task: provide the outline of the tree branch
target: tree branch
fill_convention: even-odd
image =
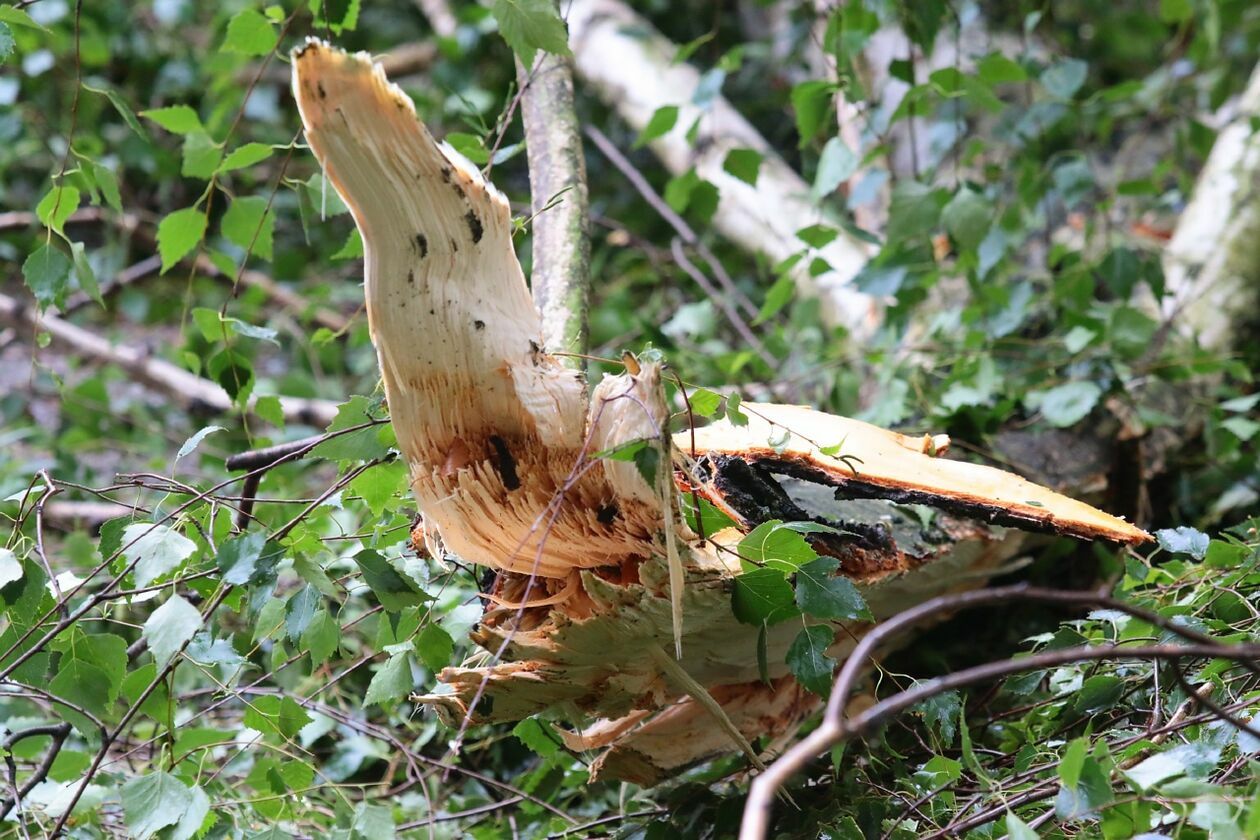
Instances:
[[[521,90],[521,111],[527,146],[532,207],[533,261],[530,284],[533,299],[541,314],[544,342],[550,350],[576,354],[587,353],[590,249],[588,233],[588,195],[584,154],[573,99],[572,62],[568,57],[540,52],[531,71],[517,61],[517,75]],[[562,358],[563,363],[580,369],[584,362],[576,355]]]
[[[791,748],[752,783],[741,826],[740,840],[759,840],[768,834],[774,793],[796,772],[816,756],[843,740],[868,733],[890,718],[939,693],[1008,675],[1078,662],[1118,659],[1174,660],[1185,657],[1217,657],[1235,660],[1254,673],[1259,670],[1260,644],[1227,645],[1147,611],[1116,600],[1100,592],[1078,592],[1042,589],[1021,585],[938,596],[881,623],[861,640],[840,670],[819,728]],[[853,717],[845,717],[846,702],[869,658],[881,644],[930,617],[962,609],[1013,600],[1105,607],[1125,612],[1191,641],[1180,645],[1127,646],[1107,644],[1050,651],[1019,658],[991,662],[922,682],[882,700]]]
[[[703,109],[691,101],[702,76],[689,63],[672,61],[679,49],[620,0],[574,0],[569,9],[570,40],[578,73],[635,131],[642,130],[660,107],[675,106],[679,109],[674,129],[649,144],[671,174],[679,175],[694,167],[698,175],[718,188],[720,199],[712,224],[736,246],[764,254],[776,263],[802,251],[806,245],[795,236],[800,229],[826,221],[803,179],[777,155],[762,135],[721,96],[715,96]],[[868,336],[879,325],[879,301],[853,287],[852,279],[872,255],[870,247],[841,231],[835,240],[817,252],[832,268],[815,279],[808,275],[809,260],[803,260],[793,276],[802,291],[822,297],[825,318],[846,327],[857,338]],[[749,148],[763,155],[756,183],[751,185],[724,170],[727,152],[737,148]],[[698,126],[694,141],[687,140],[692,125]]]
[[[237,410],[236,404],[222,387],[161,359],[152,357],[145,348],[127,344],[114,344],[108,340],[52,314],[39,315],[30,307],[7,295],[0,294],[0,322],[6,322],[16,327],[23,325],[48,332],[53,338],[76,352],[104,363],[117,365],[136,379],[171,395],[190,408],[199,408],[221,414],[229,414]],[[335,418],[337,404],[327,400],[280,396],[281,409],[287,421],[325,427]]]

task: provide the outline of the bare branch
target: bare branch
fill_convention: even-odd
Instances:
[[[27,326],[48,332],[54,340],[81,354],[102,363],[118,365],[136,379],[173,396],[187,406],[217,413],[228,414],[238,410],[233,400],[222,387],[161,359],[152,357],[145,348],[127,344],[115,344],[56,315],[46,314],[41,317],[30,307],[7,295],[0,294],[0,321],[16,326]],[[281,408],[287,421],[326,427],[336,415],[337,404],[327,400],[292,397],[280,397]],[[257,398],[250,398],[249,407],[253,406]]]

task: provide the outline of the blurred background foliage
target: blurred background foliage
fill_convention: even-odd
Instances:
[[[96,3],[41,0],[0,10],[0,248],[5,296],[224,386],[238,406],[226,414],[138,380],[131,369],[65,347],[18,312],[0,331],[0,511],[13,526],[0,555],[4,620],[0,719],[8,733],[69,724],[3,743],[18,785],[56,757],[5,829],[43,836],[62,818],[74,837],[505,836],[732,836],[742,803],[743,760],[717,760],[658,790],[586,782],[585,760],[559,750],[548,721],[474,732],[452,756],[449,731],[406,699],[469,652],[463,637],[479,615],[478,575],[455,558],[423,559],[407,543],[414,510],[384,417],[361,291],[361,242],[303,142],[288,88],[288,50],[310,35],[398,59],[398,80],[432,130],[491,173],[522,219],[517,245],[529,270],[528,184],[512,52],[498,33],[499,4],[453,3],[454,31],[438,36],[422,3],[346,0]],[[882,329],[861,345],[824,322],[818,300],[796,294],[791,264],[819,259],[809,238],[781,265],[739,250],[709,228],[718,193],[693,172],[670,178],[634,130],[579,84],[579,119],[604,131],[705,242],[760,312],[752,325],[776,364],[751,351],[670,253],[674,230],[605,157],[587,148],[592,212],[592,355],[608,359],[656,346],[688,383],[817,406],[899,429],[951,433],[974,456],[1016,461],[1023,440],[1055,440],[1054,457],[1075,458],[1061,438],[1176,439],[1136,456],[1162,459],[1151,479],[1104,481],[1107,507],[1168,531],[1147,558],[1063,542],[1041,545],[1019,576],[1080,587],[1115,581],[1127,597],[1226,638],[1255,638],[1260,594],[1255,531],[1258,343],[1208,350],[1173,334],[1152,305],[1166,293],[1159,254],[1260,51],[1260,9],[1246,0],[1120,0],[1108,4],[849,1],[838,4],[645,2],[635,6],[704,73],[698,103],[721,92],[810,184],[831,225],[880,244],[857,285],[889,302]],[[781,811],[786,835],[849,837],[920,837],[997,807],[969,836],[1260,837],[1254,742],[1194,707],[1170,740],[1152,738],[1188,697],[1166,668],[1108,663],[1015,679],[969,697],[951,695],[832,759]],[[1153,628],[1103,613],[1061,625],[1062,613],[1021,607],[957,619],[889,661],[881,673],[892,686],[1032,647],[1152,635]],[[310,455],[266,472],[250,517],[224,460],[234,453],[321,433],[324,423],[285,414],[277,395],[343,403],[330,438]],[[957,60],[925,74],[900,55],[880,71],[910,84],[895,108],[865,89],[859,56],[879,30],[902,29],[926,56],[952,42]],[[1256,702],[1255,678],[1219,663],[1198,663],[1187,679],[1215,685],[1220,704]],[[840,153],[831,96],[839,85],[860,108],[864,149]],[[1176,747],[1166,776],[1127,772]],[[908,165],[889,163],[906,126],[912,135]],[[191,642],[173,670],[162,657],[171,639]],[[139,549],[127,529],[162,523]],[[834,79],[819,71],[819,50],[837,59]]]

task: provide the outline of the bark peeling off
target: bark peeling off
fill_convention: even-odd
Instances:
[[[742,428],[723,422],[695,430],[695,468],[677,453],[692,451],[692,432],[679,434],[652,487],[634,463],[596,455],[642,440],[666,450],[668,414],[658,365],[643,363],[624,375],[606,377],[587,398],[585,379],[545,352],[540,321],[513,250],[508,203],[468,162],[437,142],[417,120],[411,103],[365,55],[350,56],[313,40],[294,55],[294,91],[311,147],[353,214],[364,241],[366,303],[392,419],[424,523],[412,539],[433,546],[437,537],[462,560],[500,570],[473,641],[487,652],[441,672],[439,690],[419,698],[449,721],[514,721],[539,712],[559,713],[578,728],[566,736],[572,749],[600,748],[593,774],[649,783],[749,738],[788,739],[815,703],[786,672],[785,653],[801,628],[800,618],[770,626],[765,636],[770,685],[761,683],[756,653],[759,627],[738,622],[730,608],[735,579],[742,571],[737,548],[746,531],[769,519],[827,522],[845,533],[810,536],[819,551],[840,559],[838,573],[855,581],[877,621],[939,594],[980,586],[1020,548],[1022,535],[990,524],[996,521],[1135,543],[1147,535],[1116,518],[1001,471],[932,456],[945,442],[930,437],[915,439],[800,407],[744,404],[750,419]],[[699,538],[676,520],[670,476],[678,489],[700,493],[731,514],[738,526]],[[844,658],[870,625],[835,621],[832,656]],[[685,633],[677,663],[665,658],[677,626],[674,598],[680,598]],[[927,502],[942,510],[926,518],[893,502]],[[838,456],[821,450],[842,443]]]

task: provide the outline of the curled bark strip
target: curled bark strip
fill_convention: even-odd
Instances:
[[[840,537],[814,540],[859,587],[877,622],[946,592],[978,587],[1018,550],[1021,537],[975,518],[1135,543],[1147,535],[1126,523],[1004,472],[935,457],[947,442],[929,437],[911,438],[799,407],[746,404],[748,424],[719,423],[670,438],[659,364],[639,360],[587,392],[584,377],[546,353],[542,324],[513,251],[508,203],[468,162],[435,141],[416,117],[412,104],[365,55],[350,56],[313,40],[295,54],[294,90],[311,147],[354,216],[365,243],[365,301],[393,422],[425,525],[417,540],[440,541],[460,559],[497,569],[489,606],[471,639],[494,657],[440,672],[441,689],[417,698],[454,725],[515,719],[556,710],[587,728],[571,735],[571,743],[600,749],[593,775],[654,782],[702,759],[766,735],[784,744],[815,702],[788,674],[785,654],[801,627],[795,620],[762,628],[738,622],[730,608],[735,579],[741,574],[740,542],[748,530],[770,519],[838,523]],[[731,512],[738,526],[698,537],[677,516],[678,491],[693,491]],[[832,622],[832,655],[842,660],[872,627],[863,621]],[[926,501],[946,510],[926,525],[887,500]],[[631,445],[656,456],[652,466],[615,456]],[[662,659],[681,625],[686,633],[666,667]],[[756,663],[759,641],[765,651],[766,675]]]

